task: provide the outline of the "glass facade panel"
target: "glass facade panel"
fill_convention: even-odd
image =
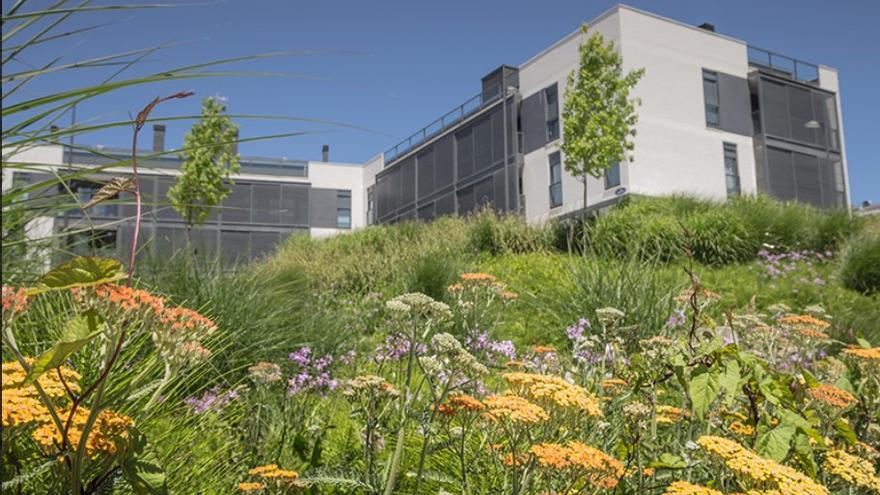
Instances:
[[[713,127],[720,127],[720,102],[718,82],[718,74],[712,71],[703,70],[703,86],[705,105],[705,117],[707,125]]]
[[[562,175],[560,153],[556,152],[551,154],[549,157],[549,168],[550,180],[549,191],[550,207],[552,208],[557,207],[562,205],[563,198],[562,193]]]
[[[724,143],[723,147],[724,155],[724,163],[726,188],[728,196],[738,194],[740,193],[740,180],[738,170],[738,162],[736,145],[732,143]]]
[[[620,167],[619,163],[614,163],[612,166],[605,170],[604,176],[605,190],[620,186],[621,182],[621,178]]]

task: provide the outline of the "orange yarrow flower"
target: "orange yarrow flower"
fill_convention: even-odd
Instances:
[[[823,384],[816,387],[811,388],[807,390],[807,394],[813,399],[833,407],[843,409],[858,402],[854,396],[848,392],[832,385]]]
[[[518,372],[501,374],[515,393],[539,402],[548,403],[561,408],[572,408],[585,412],[591,416],[603,416],[598,398],[580,386],[568,382],[557,376]]]

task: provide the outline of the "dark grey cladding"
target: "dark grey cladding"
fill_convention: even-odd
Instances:
[[[720,128],[725,131],[748,136],[753,136],[752,118],[750,108],[750,96],[748,79],[718,72],[718,77],[720,104]]]
[[[827,208],[846,208],[846,188],[841,155],[835,95],[816,87],[761,70],[751,73],[749,80],[754,117],[755,134],[754,139],[758,190],[782,200],[795,200]]]
[[[500,211],[517,210],[519,198],[516,188],[520,159],[513,146],[517,133],[515,127],[518,96],[515,92],[505,100],[499,99],[472,115],[465,121],[446,130],[435,138],[392,163],[376,176],[376,217],[378,223],[389,223],[412,219],[431,219],[444,215],[465,214],[485,205]]]
[[[544,91],[538,91],[522,100],[521,113],[521,118],[523,138],[523,153],[527,154],[545,145],[547,141],[546,130],[546,120],[544,95]]]

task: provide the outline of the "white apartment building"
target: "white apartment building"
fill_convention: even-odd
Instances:
[[[846,207],[850,204],[836,71],[749,46],[746,42],[717,33],[711,25],[692,26],[619,4],[589,23],[589,33],[574,32],[517,67],[502,66],[483,78],[483,92],[384,153],[384,163],[373,182],[367,177],[368,197],[375,208],[368,208],[369,222],[387,222],[449,214],[464,214],[488,203],[498,210],[522,212],[529,221],[539,222],[608,206],[628,194],[654,196],[684,193],[720,201],[732,194],[767,194],[785,200],[798,200],[824,207]],[[588,180],[585,206],[582,181],[563,170],[560,148],[563,139],[560,120],[568,74],[578,67],[578,46],[593,32],[600,32],[622,55],[625,70],[645,68],[645,74],[632,94],[641,100],[633,161],[616,165],[602,178]]]
[[[314,161],[241,157],[242,167],[229,196],[196,237],[208,252],[218,249],[245,258],[258,257],[290,233],[307,233],[317,238],[373,224],[465,214],[487,205],[499,211],[516,212],[535,223],[602,210],[628,195],[660,196],[681,193],[721,201],[734,194],[765,194],[784,200],[797,200],[828,208],[847,208],[850,203],[837,71],[750,46],[746,42],[715,32],[711,25],[693,26],[619,4],[590,22],[588,34],[575,31],[518,66],[503,65],[482,78],[482,92],[365,164],[346,164]],[[582,181],[563,168],[561,111],[568,74],[578,67],[578,46],[593,32],[600,32],[622,55],[624,70],[644,68],[645,73],[632,94],[641,100],[633,161],[615,165],[601,178],[588,180],[585,206]],[[142,162],[148,201],[146,233],[159,253],[169,252],[184,242],[183,222],[168,205],[165,195],[178,172],[179,160],[167,154]],[[100,149],[92,153],[45,146],[23,154],[24,160],[60,168],[105,166],[128,158],[126,150]],[[105,227],[107,244],[123,249],[134,218],[132,205],[123,198],[120,204],[101,205],[92,213]],[[82,215],[74,210],[62,218],[44,219],[33,228],[36,233],[70,230],[83,225]],[[80,180],[71,187],[86,201],[100,184]],[[154,154],[164,151],[164,126],[154,128]],[[103,172],[99,179],[129,172],[112,168]]]

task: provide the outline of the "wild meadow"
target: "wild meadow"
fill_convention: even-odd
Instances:
[[[292,237],[272,257],[228,271],[219,262],[180,252],[171,260],[140,259],[129,287],[122,262],[99,258],[76,258],[27,284],[3,285],[3,492],[65,493],[75,481],[80,493],[495,493],[820,494],[878,493],[880,451],[880,325],[875,266],[863,261],[878,251],[871,221],[758,198],[717,205],[688,198],[638,199],[590,222],[539,227],[486,211],[469,218],[376,227],[325,241]]]
[[[123,260],[99,255],[71,256],[58,232],[38,241],[27,235],[30,222],[76,208],[89,209],[64,185],[103,170],[59,170],[39,184],[4,183],[2,202],[2,493],[31,494],[512,494],[765,494],[880,494],[880,221],[761,197],[737,197],[719,204],[688,197],[633,198],[593,219],[536,225],[486,210],[470,216],[372,227],[323,241],[294,235],[261,261],[233,267],[183,248],[171,257],[153,258],[137,238]],[[156,105],[189,96],[188,91],[132,104],[136,117],[117,122],[62,125],[72,108],[119,89],[200,78],[250,75],[215,68],[246,57],[131,75],[142,58],[160,53],[161,46],[72,63],[20,64],[32,46],[81,34],[63,23],[70,16],[116,8],[55,3],[48,10],[30,10],[19,0],[3,12],[3,172],[42,170],[39,164],[17,162],[18,152],[42,144],[66,145],[68,138],[115,127],[132,127],[133,143]],[[38,95],[21,90],[37,77],[109,66],[113,74],[95,85]],[[140,206],[136,156],[112,165],[132,168],[132,181],[109,181],[95,201],[116,201],[124,191]]]

